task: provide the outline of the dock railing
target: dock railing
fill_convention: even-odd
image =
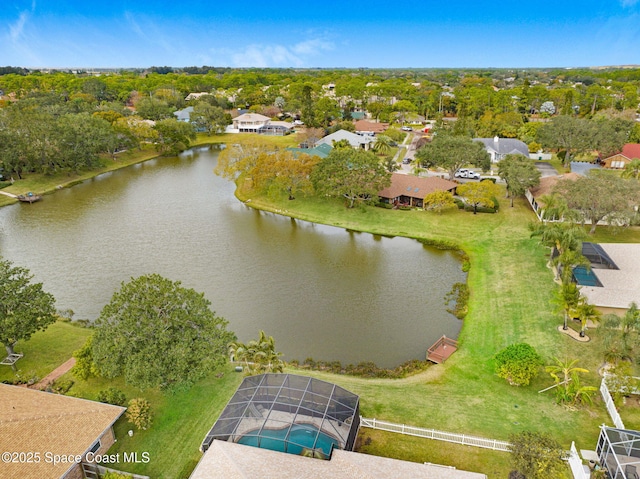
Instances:
[[[439,364],[445,361],[450,355],[450,351],[446,350],[447,346],[457,349],[458,344],[456,340],[448,338],[444,335],[427,350],[427,360],[432,361]]]

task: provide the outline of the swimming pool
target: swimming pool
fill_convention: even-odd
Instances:
[[[327,459],[330,455],[333,447],[338,447],[338,441],[330,436],[319,430],[316,426],[308,424],[294,424],[290,428],[254,430],[248,432],[240,438],[237,442],[241,444],[300,455],[309,451],[321,452]]]
[[[582,266],[578,266],[573,269],[573,276],[575,281],[578,285],[587,286],[593,286],[602,287],[602,285],[597,277],[593,271],[594,270],[588,270]]]

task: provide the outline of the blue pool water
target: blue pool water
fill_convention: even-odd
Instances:
[[[326,434],[320,431],[313,425],[304,425],[296,424],[291,427],[287,438],[288,428],[279,429],[263,429],[260,434],[259,429],[250,431],[238,440],[238,443],[287,453],[300,455],[304,449],[312,449],[319,450],[328,458],[331,452],[333,446],[338,447],[338,441]]]
[[[577,284],[585,286],[602,286],[600,282],[597,277],[592,270],[588,270],[582,266],[578,266],[573,269],[573,275],[575,279]]]

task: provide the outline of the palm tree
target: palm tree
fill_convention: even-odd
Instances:
[[[572,275],[574,268],[581,266],[585,267],[588,272],[591,268],[591,263],[582,253],[571,249],[567,249],[552,259],[551,264],[556,268],[556,280],[560,279],[562,284],[564,284],[572,282]]]
[[[258,374],[270,372],[283,372],[284,364],[280,358],[282,354],[276,351],[274,337],[265,335],[264,331],[260,331],[259,338],[248,342],[246,344],[238,341],[229,344],[228,349],[231,361],[240,362],[244,363],[245,368],[248,374]]]
[[[558,220],[562,219],[569,209],[567,204],[563,197],[562,197],[557,194],[547,194],[540,197],[540,203],[544,205],[542,209],[541,219],[545,223],[550,220],[558,219]]]
[[[581,327],[580,336],[584,338],[587,324],[588,321],[597,322],[601,319],[601,315],[594,305],[588,303],[584,297],[581,297],[580,301],[576,309],[576,313],[581,323]]]
[[[629,178],[640,179],[640,159],[634,157],[625,167],[621,175],[624,178]]]
[[[373,145],[373,149],[376,153],[384,155],[388,154],[391,150],[393,140],[389,136],[383,135],[378,135],[374,144]]]
[[[572,401],[572,393],[569,382],[580,373],[586,373],[590,372],[586,369],[576,366],[578,359],[570,360],[566,357],[563,361],[554,357],[555,364],[546,366],[545,370],[551,375],[558,387],[558,401],[563,402]]]
[[[585,403],[592,404],[592,394],[598,390],[596,387],[590,386],[582,386],[578,375],[574,374],[572,377],[572,383],[570,388],[571,394],[570,401],[572,404]]]
[[[557,292],[554,301],[558,307],[559,311],[563,312],[564,316],[563,330],[568,330],[568,321],[569,317],[574,317],[577,308],[580,302],[580,288],[574,283],[570,282],[568,283],[562,283],[559,290]]]

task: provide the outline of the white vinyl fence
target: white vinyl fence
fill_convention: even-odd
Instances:
[[[616,428],[621,429],[625,429],[624,424],[616,408],[612,397],[606,384],[606,374],[601,381],[600,391],[607,408],[607,410]]]
[[[571,448],[568,454],[568,458],[567,459],[574,478],[575,479],[590,479],[590,473],[586,472],[585,468],[576,448],[575,444],[572,440]]]
[[[369,419],[361,417],[360,422],[361,426],[392,432],[408,435],[449,442],[508,452],[510,449],[510,443],[503,441],[483,438],[461,434],[452,433],[440,431],[434,429],[422,428],[411,426],[391,423],[374,419]]]

